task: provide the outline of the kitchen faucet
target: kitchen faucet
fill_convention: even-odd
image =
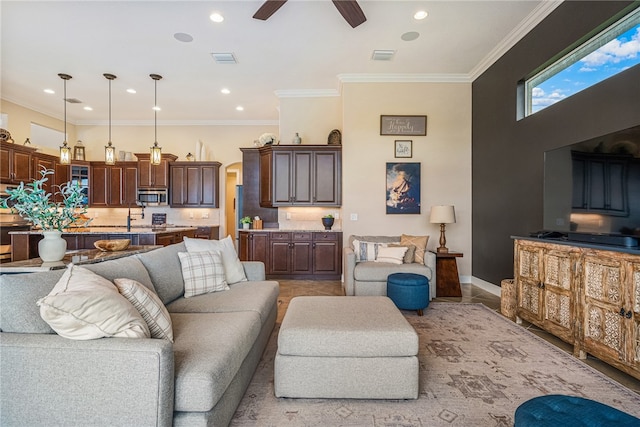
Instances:
[[[127,231],[131,231],[131,221],[136,219],[131,217],[133,216],[131,215],[139,215],[141,219],[144,219],[144,207],[142,204],[141,208],[141,212],[132,214],[131,211],[131,206],[129,203],[128,207],[127,224]]]

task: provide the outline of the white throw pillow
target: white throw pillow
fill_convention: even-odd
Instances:
[[[184,240],[188,253],[195,252],[216,251],[221,253],[225,276],[227,284],[234,284],[243,281],[247,281],[243,266],[239,259],[230,235],[221,240],[214,240],[198,239],[185,237]]]
[[[147,324],[132,304],[120,294],[114,284],[102,277],[84,268],[70,264],[66,271],[48,295],[37,301],[41,316],[58,334],[66,338],[80,340],[87,340],[107,337],[150,338],[150,332]]]
[[[408,249],[407,247],[380,247],[378,251],[377,257],[374,262],[383,262],[397,264],[403,264],[404,256]]]
[[[152,338],[165,339],[173,342],[173,335],[171,318],[165,306],[155,293],[140,283],[135,280],[126,278],[116,278],[114,282],[120,294],[126,298],[138,311],[147,324]]]
[[[229,289],[226,281],[222,262],[222,258],[219,252],[205,251],[207,252],[178,252],[181,264],[183,277],[185,284],[185,290],[184,297],[187,298],[207,293],[219,291],[224,291]]]
[[[385,243],[381,243],[362,241],[355,239],[353,241],[354,251],[356,258],[356,262],[369,261],[375,261],[378,252],[381,247],[385,247],[388,245]]]

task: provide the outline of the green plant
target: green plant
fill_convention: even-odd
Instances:
[[[252,223],[252,219],[248,216],[246,216],[242,218],[241,217],[240,222],[244,224],[248,224]]]
[[[7,189],[8,197],[0,199],[0,205],[4,208],[10,208],[23,218],[45,231],[61,231],[76,221],[80,215],[86,213],[86,206],[82,203],[85,197],[79,184],[66,183],[58,187],[56,194],[63,196],[61,202],[52,201],[53,194],[45,192],[43,186],[48,180],[47,176],[55,173],[43,167],[40,172],[41,178],[25,185],[24,181],[14,189]]]
[[[326,214],[328,215],[324,215],[323,218],[333,218],[335,217],[331,214]]]

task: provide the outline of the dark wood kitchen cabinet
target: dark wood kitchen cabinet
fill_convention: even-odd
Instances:
[[[222,163],[216,162],[174,162],[170,164],[170,203],[171,207],[194,207],[219,208],[219,170]]]
[[[126,207],[131,205],[135,206],[137,197],[137,185],[138,175],[137,162],[120,162],[115,165],[108,165],[103,162],[91,162],[90,185],[90,207]]]
[[[342,232],[292,231],[240,231],[239,252],[240,259],[244,261],[262,261],[265,265],[267,279],[296,279],[339,280],[342,272]]]
[[[301,145],[299,146],[272,146],[260,148],[260,205],[264,207],[291,206],[341,206],[341,146],[331,146]]]
[[[167,153],[163,153],[160,165],[151,165],[150,153],[134,153],[138,160],[138,188],[168,188],[169,184],[169,166],[170,162],[174,162],[178,157],[172,154]]]
[[[48,181],[43,183],[43,189],[48,193],[54,195],[60,189],[55,186],[55,170],[58,157],[42,153],[34,153],[32,156],[32,179],[40,179],[41,177],[40,173],[44,168],[48,170],[53,171],[53,175],[47,175]]]
[[[0,146],[0,182],[10,184],[18,184],[21,182],[29,183],[33,176],[32,163],[32,155],[36,152],[35,148],[14,144],[6,142],[2,142]]]

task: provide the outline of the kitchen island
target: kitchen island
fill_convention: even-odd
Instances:
[[[197,227],[163,227],[159,228],[145,227],[131,227],[128,231],[127,227],[92,227],[88,228],[75,228],[65,229],[62,236],[67,242],[67,250],[95,249],[94,243],[99,240],[130,239],[133,246],[156,245],[164,246],[181,242],[185,236],[193,238],[196,233]],[[38,243],[42,238],[42,232],[37,230],[23,231],[10,232],[12,249],[12,262],[30,259],[38,257]]]

